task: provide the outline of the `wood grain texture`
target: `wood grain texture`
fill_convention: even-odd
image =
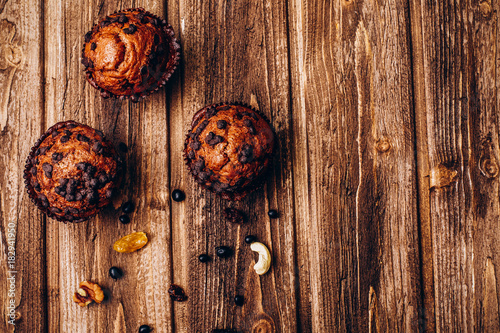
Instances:
[[[296,215],[300,284],[299,313],[302,331],[328,332],[335,331],[417,331],[419,327],[420,289],[416,188],[411,80],[411,62],[409,50],[409,9],[403,1],[374,2],[370,1],[312,2],[292,1],[289,11],[294,134],[293,161]]]
[[[500,249],[496,237],[500,222],[499,176],[500,164],[498,69],[498,2],[490,0],[401,1],[397,0],[281,1],[109,0],[44,1],[0,0],[0,170],[0,282],[0,309],[5,317],[8,309],[8,254],[9,222],[16,223],[16,327],[0,321],[0,332],[136,332],[141,324],[148,324],[157,332],[210,332],[216,328],[233,328],[241,332],[387,332],[500,331],[499,285]],[[125,142],[129,151],[122,154],[128,169],[117,201],[89,222],[65,225],[41,215],[26,195],[21,174],[28,151],[43,131],[58,121],[73,119],[99,129],[114,143]],[[140,6],[170,22],[182,47],[181,65],[165,88],[137,104],[103,99],[85,80],[80,58],[84,34],[101,18],[117,10]],[[220,102],[244,102],[266,114],[276,130],[278,145],[272,172],[264,187],[241,202],[227,202],[202,189],[191,179],[183,160],[183,144],[194,113],[205,105]],[[105,287],[107,301],[81,309],[70,298],[80,282],[89,279]],[[257,236],[273,252],[272,270],[260,277],[252,269],[257,257],[243,240],[249,233]],[[121,254],[112,250],[113,241],[133,231],[146,231],[151,242],[137,253]],[[221,215],[226,206],[243,210],[249,219],[247,224],[230,224]],[[128,225],[118,223],[120,202],[131,200],[137,205]],[[184,287],[189,299],[185,302],[172,302],[166,291],[172,282]],[[222,260],[215,255],[215,246],[231,246],[235,256]],[[114,282],[107,273],[111,266],[122,267],[125,277]],[[171,202],[171,191],[177,188],[187,193],[185,202]],[[233,304],[237,294],[246,296],[243,308]],[[213,261],[200,264],[198,254],[209,253]],[[268,219],[268,209],[278,209],[280,219]]]
[[[0,332],[45,330],[46,323],[45,267],[44,263],[45,235],[45,217],[33,208],[24,187],[23,168],[33,141],[40,135],[44,126],[43,55],[43,16],[42,1],[0,3],[0,167],[2,171],[0,175],[0,279],[1,283],[0,294],[2,319],[0,325]],[[11,300],[15,303],[14,313],[16,326],[8,324]],[[11,247],[15,247],[15,259],[11,267],[9,261],[13,251]],[[11,282],[15,282],[15,288],[11,288]]]
[[[175,328],[182,332],[208,332],[216,328],[233,328],[247,332],[296,332],[296,302],[295,298],[296,274],[294,247],[294,215],[291,164],[291,129],[286,16],[286,2],[224,1],[207,2],[183,1],[169,12],[169,21],[173,23],[182,43],[183,61],[181,75],[171,95],[170,103],[172,188],[179,187],[187,193],[187,200],[172,206],[173,235],[174,281],[187,289],[190,298],[186,303],[175,305]],[[254,193],[240,203],[226,202],[199,188],[188,173],[182,161],[182,147],[194,113],[206,105],[225,101],[247,103],[267,115],[276,129],[279,147],[274,166],[273,175],[264,189]],[[273,264],[270,272],[260,277],[252,270],[256,256],[243,241],[247,234],[255,234],[273,253]],[[223,219],[222,210],[228,206],[242,209],[248,217],[248,223],[243,225],[231,224]],[[226,260],[215,257],[215,247],[222,245],[231,246],[235,251],[235,256]],[[214,260],[208,264],[197,262],[197,255],[209,253]],[[280,219],[270,220],[266,212],[271,208],[279,208]],[[233,299],[236,294],[244,295],[246,301],[243,307],[236,307]]]

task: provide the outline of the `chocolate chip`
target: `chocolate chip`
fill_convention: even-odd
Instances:
[[[70,208],[67,208],[67,212],[68,212],[75,215],[79,214],[79,213],[78,209],[72,207],[68,207]]]
[[[30,169],[30,171],[32,175],[36,175],[37,173],[37,168],[38,167],[34,166]]]
[[[97,46],[95,42],[92,42],[91,45],[91,47],[90,47],[92,51],[96,49]]]
[[[128,17],[125,15],[123,14],[119,17],[118,22],[120,23],[124,23],[128,22]]]
[[[103,147],[100,142],[97,141],[93,144],[92,149],[93,151],[97,153],[101,153],[103,148]]]
[[[204,159],[198,159],[200,160],[196,160],[193,164],[193,169],[199,172],[205,168],[205,163]]]
[[[111,24],[111,22],[107,20],[103,20],[105,21],[101,21],[100,25],[101,27],[102,28],[103,28]]]
[[[53,131],[52,134],[52,138],[54,138],[58,135],[59,135],[60,132],[56,131]]]
[[[230,109],[230,106],[226,105],[227,106],[223,106],[219,107],[219,111],[225,111]]]
[[[157,35],[156,33],[154,36],[154,44],[158,44],[160,40],[159,37],[158,33]]]
[[[86,136],[81,134],[77,134],[77,137],[76,137],[78,141],[85,142],[87,143],[91,140]]]
[[[253,126],[253,124],[251,120],[247,118],[243,120],[243,124],[248,127]]]
[[[97,192],[93,191],[89,191],[87,194],[87,199],[90,204],[92,204],[96,203],[98,199],[98,195]]]
[[[92,36],[92,31],[90,31],[86,33],[84,38],[86,43],[88,43],[90,40]]]
[[[143,66],[140,68],[140,72],[142,75],[146,75],[148,72],[147,66]]]
[[[95,132],[100,138],[104,138],[104,136],[103,132],[99,130],[95,130]]]
[[[54,214],[59,214],[63,212],[58,208],[56,207],[50,207],[49,210]]]
[[[96,171],[97,170],[96,167],[90,164],[88,164],[86,170],[87,173],[91,175],[93,175]]]
[[[216,134],[212,132],[208,132],[210,133],[206,136],[205,141],[207,144],[212,140],[214,139],[215,135]]]
[[[76,193],[75,198],[76,201],[81,201],[83,198],[82,194],[80,193]]]
[[[54,188],[54,192],[59,195],[64,196],[66,195],[66,190],[65,192],[66,187],[63,185],[59,185],[61,186],[57,186]]]
[[[62,160],[63,156],[61,153],[53,153],[52,156],[52,160],[55,164],[56,163]]]
[[[211,107],[208,109],[207,110],[205,114],[206,118],[208,119],[216,115],[218,111],[215,107]]]
[[[163,26],[166,26],[167,24],[167,22],[164,18],[161,22],[162,27]]]
[[[62,186],[66,186],[69,180],[70,179],[65,178],[61,178],[60,180],[59,178],[59,184]]]
[[[142,21],[144,19],[145,15],[144,13],[140,13],[136,15],[136,18],[140,21]]]
[[[253,146],[250,145],[245,143],[245,144],[242,145],[240,153],[238,160],[243,164],[248,163],[252,161],[254,157],[253,152]]]
[[[137,31],[137,27],[133,24],[129,24],[129,27],[122,30],[126,34],[133,34]]]
[[[194,141],[190,143],[190,147],[195,150],[199,150],[201,147],[201,143],[198,141]]]
[[[218,135],[214,138],[214,142],[216,142],[213,144],[217,144],[220,143],[224,141],[224,138],[222,136]]]
[[[210,175],[208,172],[200,172],[198,175],[198,179],[199,177],[200,181],[205,182],[209,179]]]
[[[81,162],[80,162],[76,164],[76,168],[79,170],[84,171],[87,167],[87,163]]]
[[[204,121],[200,123],[200,124],[197,128],[195,132],[197,135],[201,134],[201,132],[205,129],[209,122],[208,120],[204,120]]]
[[[98,181],[96,178],[92,178],[94,179],[90,179],[89,184],[92,189],[93,189],[97,187],[99,182]]]
[[[99,181],[99,183],[103,184],[103,185],[109,182],[109,177],[108,179],[107,175],[103,174],[101,174],[98,179]]]
[[[68,136],[62,136],[60,139],[61,144],[62,143],[65,143],[69,141],[70,137]]]
[[[45,208],[49,206],[49,204],[48,200],[46,196],[42,194],[40,194],[39,193],[38,198],[40,201],[43,207],[45,207]]]
[[[112,16],[114,17],[110,17],[109,19],[111,23],[113,23],[118,22],[119,18],[118,16]]]
[[[193,159],[194,159],[196,155],[194,151],[192,150],[190,150],[187,155],[188,158],[192,160]]]
[[[69,130],[65,130],[63,131],[66,135],[71,136],[72,134],[73,133]]]
[[[150,18],[150,23],[154,25],[154,26],[158,26],[159,24],[159,23],[158,19],[154,18]]]
[[[43,163],[42,168],[43,171],[48,172],[52,172],[53,168],[51,164],[47,163]]]
[[[227,125],[227,122],[224,120],[218,120],[217,123],[217,128],[220,129],[225,129]]]
[[[106,194],[106,198],[111,199],[113,195],[114,191],[114,189],[112,188],[108,188],[106,191],[105,196]]]

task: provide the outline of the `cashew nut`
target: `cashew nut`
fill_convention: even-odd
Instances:
[[[271,265],[271,255],[267,247],[263,244],[259,242],[253,242],[250,246],[251,250],[259,253],[259,258],[258,262],[254,265],[254,270],[255,270],[257,274],[262,275],[266,273],[269,269]]]

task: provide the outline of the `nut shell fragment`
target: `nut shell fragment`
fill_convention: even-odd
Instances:
[[[136,232],[123,237],[115,242],[113,246],[114,250],[121,253],[129,253],[134,252],[140,249],[146,245],[148,241],[147,235],[143,232]]]

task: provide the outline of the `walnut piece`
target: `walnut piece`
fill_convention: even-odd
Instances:
[[[79,289],[74,293],[73,298],[74,302],[83,307],[87,306],[89,304],[93,301],[97,303],[101,303],[104,298],[104,294],[101,288],[98,284],[92,282],[86,281],[80,282]]]

